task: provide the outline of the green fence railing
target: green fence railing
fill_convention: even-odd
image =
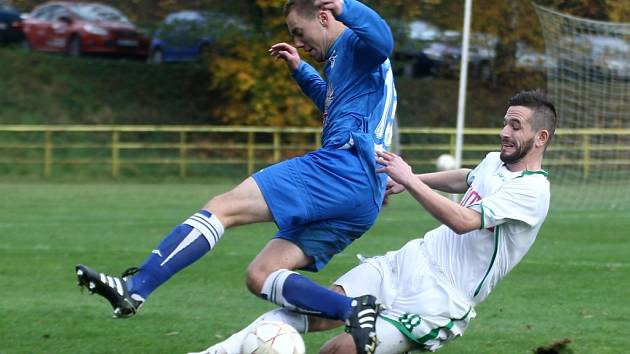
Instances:
[[[287,127],[283,128],[228,126],[192,126],[82,125],[0,125],[0,171],[8,171],[17,166],[31,166],[38,173],[46,177],[55,176],[55,171],[70,166],[106,166],[107,173],[116,179],[126,169],[136,166],[150,165],[174,167],[180,177],[189,176],[193,166],[234,166],[242,174],[250,174],[257,169],[289,157],[305,153],[319,147],[321,136],[321,128]],[[589,129],[559,129],[544,165],[569,166],[581,169],[584,176],[588,176],[590,168],[607,164],[630,165],[630,129]],[[397,148],[409,163],[420,170],[431,170],[437,157],[443,153],[455,154],[455,128],[402,128],[398,130]],[[499,128],[469,128],[464,131],[463,166],[474,166],[487,152],[498,149]]]

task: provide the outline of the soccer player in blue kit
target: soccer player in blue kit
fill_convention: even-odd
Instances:
[[[128,317],[134,315],[153,291],[177,272],[194,262],[212,249],[228,228],[251,223],[274,221],[279,230],[247,268],[246,284],[251,292],[286,309],[346,321],[348,330],[355,338],[359,352],[370,345],[371,326],[359,326],[357,321],[374,321],[378,306],[370,295],[353,299],[339,294],[317,284],[294,270],[298,269],[317,271],[323,268],[331,258],[368,230],[375,221],[382,204],[387,176],[377,173],[375,152],[389,149],[397,99],[389,57],[393,48],[392,33],[385,21],[374,11],[357,0],[287,0],[284,9],[286,23],[295,44],[279,43],[271,47],[270,54],[285,61],[295,80],[323,113],[322,147],[318,150],[268,167],[254,174],[230,191],[210,199],[202,209],[174,228],[151,253],[140,268],[132,268],[119,277],[108,275],[80,264],[76,268],[79,284],[108,299],[114,309],[114,317]],[[301,59],[298,53],[300,47],[318,62],[324,62],[325,79],[310,65]]]

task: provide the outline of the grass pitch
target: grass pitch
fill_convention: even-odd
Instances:
[[[161,184],[99,183],[79,184],[15,182],[0,184],[0,285],[0,353],[183,353],[200,350],[230,335],[273,306],[249,294],[244,285],[244,272],[249,262],[276,230],[273,224],[253,225],[230,230],[212,253],[177,275],[155,292],[137,317],[124,320],[112,320],[110,306],[105,300],[80,292],[75,284],[74,267],[76,263],[85,263],[101,271],[118,273],[131,266],[138,266],[169,230],[194,212],[211,196],[229,189],[233,183],[204,184],[176,183]],[[614,212],[552,211],[533,248],[523,261],[477,309],[478,315],[465,335],[442,349],[440,353],[531,353],[535,349],[567,338],[571,340],[569,347],[574,353],[626,353],[630,341],[627,336],[630,319],[630,260],[630,218],[627,210]],[[356,263],[355,254],[374,255],[402,246],[410,238],[420,236],[438,224],[406,195],[395,197],[369,233],[335,258],[323,272],[311,276],[321,283],[328,284]],[[341,330],[306,335],[307,353],[316,353],[319,346]]]

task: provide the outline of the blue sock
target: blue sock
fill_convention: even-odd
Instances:
[[[149,256],[136,274],[128,281],[130,293],[138,295],[145,299],[158,287],[165,282],[173,275],[202,257],[211,249],[222,235],[224,230],[218,219],[208,212],[203,210],[192,216],[183,223],[175,227]]]
[[[262,295],[272,302],[294,311],[310,314],[314,314],[331,319],[344,320],[349,316],[352,310],[352,298],[339,294],[316,283],[308,278],[297,273],[282,269],[271,274],[268,278],[263,287]]]

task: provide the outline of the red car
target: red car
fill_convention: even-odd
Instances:
[[[135,26],[131,21],[118,10],[110,6],[98,3],[62,2],[49,2],[35,8],[29,15],[24,16],[23,29],[29,47],[35,50],[54,52],[64,52],[73,57],[86,53],[119,54],[147,58],[151,40],[139,30]]]

